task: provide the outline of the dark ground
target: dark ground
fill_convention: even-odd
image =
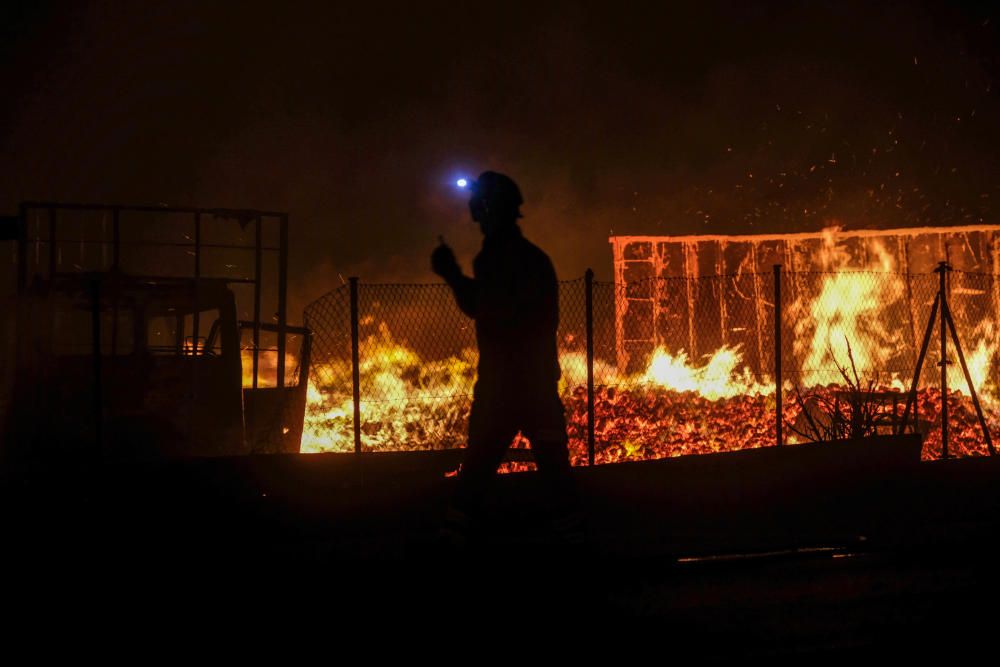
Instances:
[[[999,590],[997,532],[1000,522],[1000,461],[982,458],[916,464],[895,453],[858,458],[852,453],[789,448],[577,469],[590,518],[585,546],[559,545],[537,511],[538,491],[533,473],[503,476],[498,484],[490,528],[480,542],[460,551],[438,544],[437,523],[452,484],[442,474],[454,464],[454,453],[349,456],[326,455],[247,458],[8,471],[2,500],[9,591],[22,587],[32,596],[54,584],[56,600],[82,585],[90,597],[128,600],[126,608],[144,615],[181,598],[192,614],[222,605],[226,619],[256,610],[267,616],[389,628],[514,627],[567,626],[577,639],[627,637],[635,633],[698,657],[777,656],[861,657],[940,653],[951,656],[989,646],[1000,619],[993,603]]]

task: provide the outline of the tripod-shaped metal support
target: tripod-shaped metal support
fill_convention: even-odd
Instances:
[[[940,287],[934,301],[926,329],[909,393],[900,424],[898,432],[902,433],[905,428],[911,407],[915,409],[918,383],[939,307],[941,312],[940,327],[941,363],[942,458],[948,458],[948,422],[947,335],[950,332],[973,402],[986,444],[992,457],[997,454],[966,362],[947,300],[946,275],[952,268],[942,260],[935,271],[940,275]],[[914,415],[914,427],[917,420]]]

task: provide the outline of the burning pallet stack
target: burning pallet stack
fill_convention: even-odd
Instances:
[[[995,288],[985,294],[979,274],[1000,274],[1000,225],[983,225],[966,227],[847,231],[835,228],[813,233],[742,236],[611,236],[618,298],[616,306],[616,349],[618,368],[630,372],[642,366],[659,345],[675,352],[684,349],[690,359],[701,358],[725,346],[741,348],[745,363],[758,378],[770,375],[773,364],[774,265],[782,265],[786,276],[781,285],[786,315],[784,338],[789,341],[789,368],[806,363],[812,350],[807,349],[818,330],[788,322],[800,309],[821,311],[818,327],[842,317],[847,310],[865,309],[865,317],[891,333],[897,348],[882,359],[891,367],[905,365],[901,358],[912,359],[934,294],[932,270],[944,259],[955,269],[950,281],[951,303],[958,319],[969,322],[998,322],[1000,295]],[[852,279],[850,271],[899,276],[897,280],[858,276]],[[927,286],[906,277],[928,276]],[[863,331],[864,338],[878,337],[877,332]],[[840,299],[842,304],[823,302]]]

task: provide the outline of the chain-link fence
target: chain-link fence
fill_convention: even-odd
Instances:
[[[595,326],[595,430],[597,462],[694,454],[761,446],[774,442],[773,355],[773,279],[771,275],[744,274],[707,277],[695,280],[680,278],[657,278],[623,284],[599,283],[594,285],[595,320],[614,320],[614,328]]]
[[[578,279],[560,283],[560,382],[574,464],[645,459],[758,447],[899,431],[940,283],[938,274],[855,272],[775,272],[693,277],[662,277],[615,283]],[[474,322],[460,312],[447,285],[373,285],[352,281],[308,306],[304,319],[314,334],[310,397],[302,451],[378,451],[452,448],[464,445],[477,361]],[[993,378],[1000,344],[996,327],[1000,290],[994,275],[949,272],[947,298],[970,373],[990,425],[1000,426],[1000,393]],[[942,455],[940,392],[941,327],[938,319],[931,330],[906,428],[919,429],[926,438],[925,459]],[[987,449],[953,340],[948,338],[949,454],[986,454]]]
[[[868,434],[896,432],[900,428],[908,390],[917,361],[923,330],[918,322],[928,317],[923,304],[923,288],[932,276],[912,276],[896,273],[861,271],[783,273],[781,279],[782,311],[781,350],[783,389],[784,442],[793,443],[811,440],[856,437]]]
[[[952,333],[942,329],[942,309],[934,304],[942,286],[940,274],[845,272],[792,272],[782,277],[782,316],[783,410],[786,443],[870,433],[892,433],[901,428],[911,387],[918,387],[906,420],[925,437],[924,458],[987,454],[988,450]],[[945,293],[966,364],[988,423],[995,425],[998,395],[992,373],[997,361],[998,342],[994,333],[998,302],[993,290],[994,276],[951,271],[946,273]],[[942,333],[946,333],[946,374],[949,417],[948,451],[942,434]]]
[[[353,347],[357,349],[357,385],[360,419],[357,434],[362,450],[435,449],[456,447],[464,443],[477,359],[474,324],[459,311],[447,285],[357,285],[352,309],[352,287],[346,285],[310,305],[304,313],[308,328],[322,333],[314,337],[313,394],[303,440],[303,451],[348,451],[355,448],[354,378]],[[352,318],[355,322],[356,346],[352,345]]]

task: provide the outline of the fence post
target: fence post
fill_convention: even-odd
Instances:
[[[350,291],[351,331],[352,357],[353,407],[353,422],[355,453],[360,455],[361,449],[360,396],[360,375],[359,342],[358,277],[349,277]]]
[[[775,264],[773,268],[774,272],[774,338],[775,342],[774,355],[775,394],[776,410],[775,418],[776,422],[776,445],[780,447],[783,443],[782,378],[781,331],[782,327],[781,264]]]
[[[57,213],[55,207],[49,207],[48,211],[49,233],[49,273],[48,278],[52,281],[57,271],[58,248],[57,239],[57,230],[56,223]]]
[[[261,216],[257,215],[255,219],[254,272],[253,333],[253,349],[252,368],[253,372],[252,385],[253,390],[258,388],[261,312],[262,258],[263,243],[262,238],[262,223]]]
[[[946,273],[951,269],[946,261],[940,261],[936,270],[939,274],[939,285],[941,306],[940,329],[940,341],[941,351],[940,355],[941,377],[941,406],[942,428],[942,448],[941,459],[948,459],[949,416],[948,411],[947,350],[947,324],[945,315],[948,311],[946,288]]]
[[[95,438],[95,453],[99,459],[103,452],[103,409],[101,325],[101,284],[97,278],[91,281],[91,321],[93,368],[93,405],[95,424],[94,434]]]
[[[595,461],[595,406],[594,383],[594,347],[593,324],[593,270],[588,268],[585,275],[586,356],[587,360],[587,409],[588,413],[587,431],[588,465],[593,466]]]
[[[281,388],[285,387],[285,377],[287,334],[287,295],[288,273],[288,215],[282,215],[279,219],[278,300],[277,387]]]
[[[17,264],[18,268],[17,279],[17,287],[18,305],[22,302],[21,297],[27,286],[27,276],[28,272],[27,267],[28,255],[27,248],[28,218],[28,207],[22,202],[19,208],[19,224],[17,242]],[[19,329],[16,331],[23,331]]]

